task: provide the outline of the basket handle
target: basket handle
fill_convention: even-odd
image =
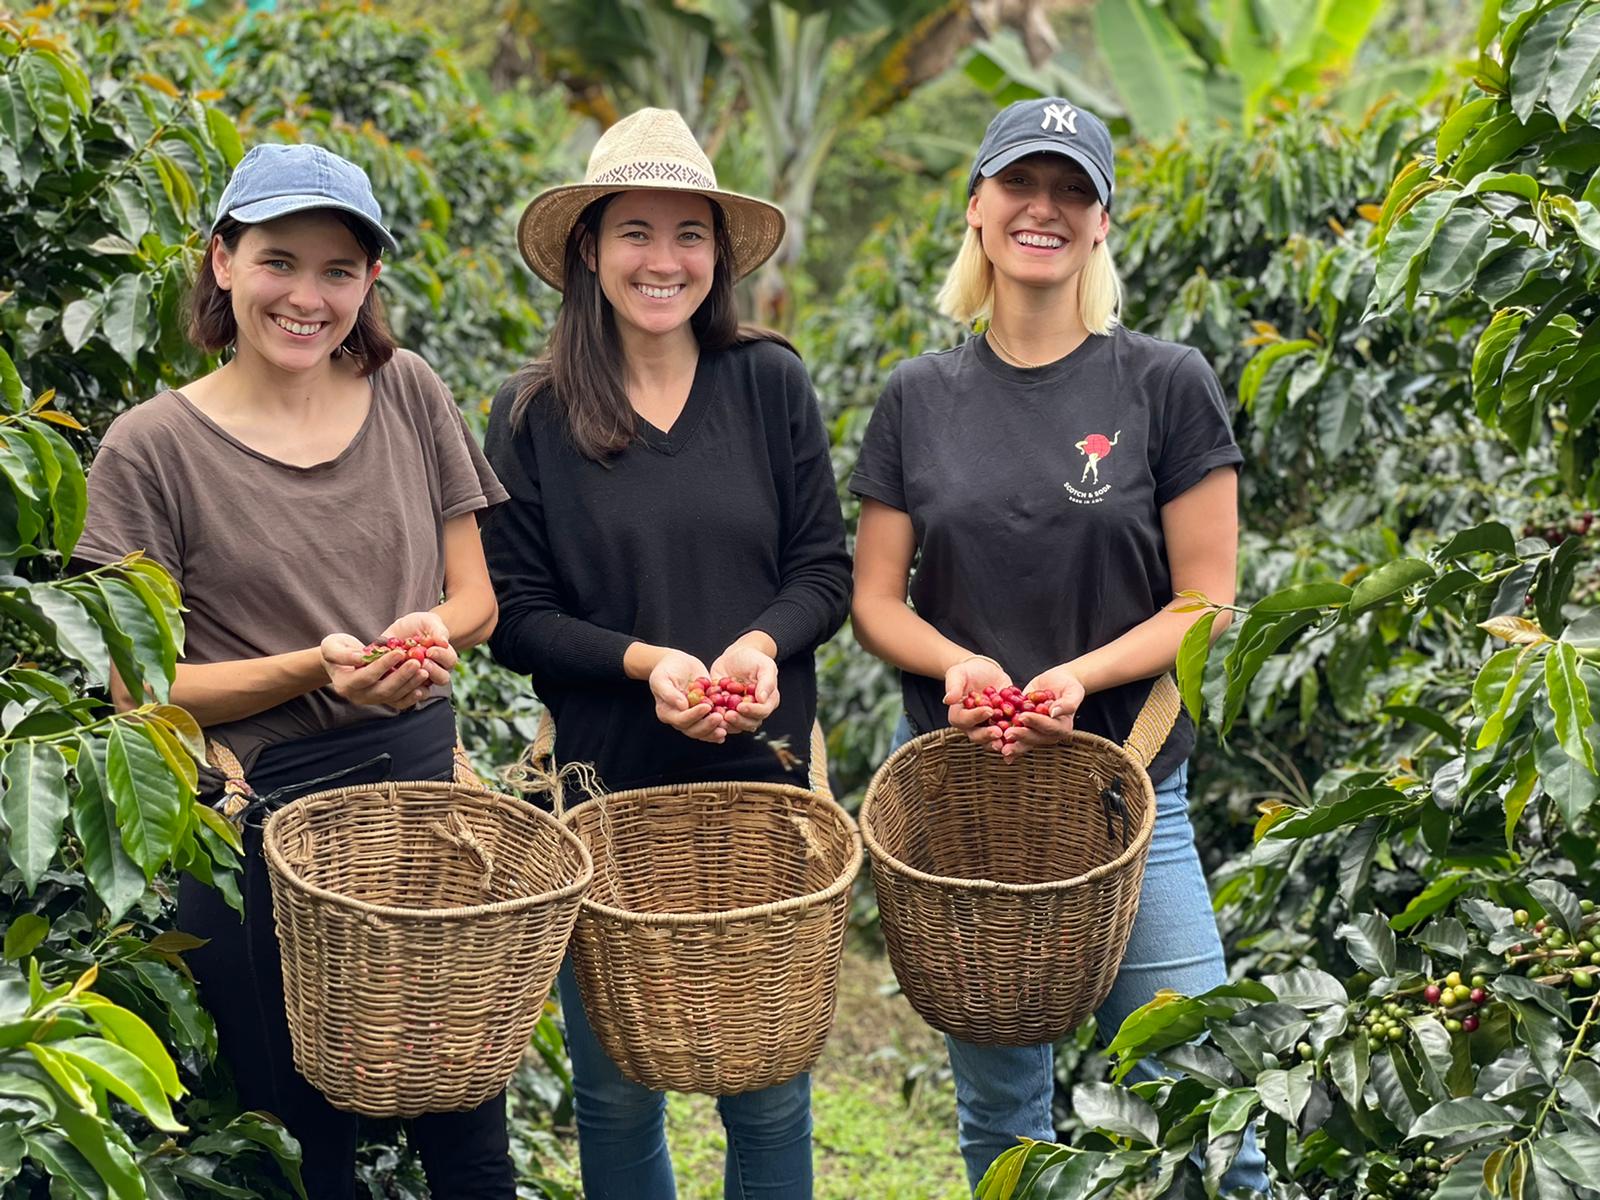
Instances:
[[[488,891],[494,874],[494,860],[492,855],[477,839],[470,826],[458,811],[450,811],[443,823],[435,822],[431,827],[432,832],[442,840],[463,851],[475,861],[481,873],[478,885],[481,891]],[[395,790],[391,784],[391,794]]]
[[[1165,743],[1176,723],[1181,707],[1181,697],[1170,673],[1164,673],[1154,681],[1147,699],[1136,719],[1123,746],[1147,769]]]

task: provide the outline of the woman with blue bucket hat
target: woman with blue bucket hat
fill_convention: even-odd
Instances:
[[[985,330],[952,349],[925,354],[898,365],[875,409],[849,486],[862,500],[855,560],[854,633],[865,648],[901,670],[906,714],[894,744],[953,725],[1009,761],[1081,730],[1124,742],[1157,677],[1171,670],[1191,617],[1174,610],[1184,588],[1231,602],[1235,587],[1237,469],[1241,461],[1223,395],[1211,367],[1192,349],[1129,331],[1118,322],[1121,291],[1108,246],[1116,174],[1111,136],[1101,119],[1061,97],[1015,102],[993,117],[971,168],[964,240],[938,298],[942,312],[968,325],[985,319]],[[1193,995],[1227,981],[1223,955],[1187,812],[1187,765],[1195,730],[1183,716],[1149,766],[1158,809],[1135,924],[1112,990],[1096,1015],[1107,1039],[1128,1015],[1167,987]],[[946,1037],[957,1087],[960,1147],[972,1186],[1018,1137],[1054,1141],[1052,1046],[977,1045]],[[1055,694],[1049,712],[1018,713],[1009,729],[989,724],[992,709],[964,698],[1013,684]],[[1222,1186],[1265,1191],[1264,1160],[1248,1132]]]
[[[324,788],[386,780],[450,780],[457,736],[448,683],[458,652],[488,637],[498,614],[477,531],[477,514],[506,498],[445,386],[420,357],[395,347],[375,287],[383,254],[398,249],[362,168],[314,145],[261,145],[244,155],[224,191],[191,297],[189,336],[202,350],[227,353],[218,370],[141,403],[112,422],[90,471],[87,526],[76,553],[89,563],[109,563],[141,550],[168,570],[183,589],[186,642],[170,695],[202,724],[218,761],[273,804]],[[244,820],[243,920],[216,889],[187,874],[179,887],[179,927],[208,941],[186,954],[244,1107],[274,1113],[301,1144],[305,1192],[316,1200],[353,1197],[358,1117],[336,1109],[294,1069],[260,819]],[[502,1092],[472,1110],[418,1116],[408,1126],[435,1196],[510,1199],[515,1196]],[[365,642],[433,642],[414,658],[397,649],[364,663]],[[123,709],[141,702],[114,679],[113,697]],[[225,811],[238,818],[238,797],[224,792]]]

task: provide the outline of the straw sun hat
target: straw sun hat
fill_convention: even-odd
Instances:
[[[786,228],[782,210],[763,200],[718,189],[712,165],[679,112],[645,107],[608,128],[593,147],[584,182],[555,187],[542,192],[528,204],[519,223],[518,244],[528,265],[550,286],[562,290],[565,246],[577,218],[590,203],[603,196],[624,191],[650,189],[702,193],[721,208],[733,250],[732,275],[737,280],[760,266],[777,249]]]

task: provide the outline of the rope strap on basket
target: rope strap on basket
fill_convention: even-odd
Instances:
[[[1147,769],[1172,732],[1181,709],[1181,698],[1172,676],[1168,673],[1160,676],[1155,680],[1146,701],[1138,715],[1123,746]]]

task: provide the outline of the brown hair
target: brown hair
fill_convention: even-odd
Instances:
[[[513,429],[523,425],[529,405],[538,397],[552,398],[561,409],[571,441],[583,456],[602,463],[628,446],[637,435],[637,418],[626,393],[621,350],[612,306],[584,257],[584,238],[598,233],[602,215],[617,192],[592,201],[579,216],[564,245],[564,298],[543,354],[519,372],[519,388],[510,413]],[[732,244],[720,205],[711,201],[716,259],[709,293],[690,318],[690,326],[702,351],[715,351],[754,341],[774,341],[797,355],[794,345],[775,331],[739,322],[731,270]]]
[[[213,269],[212,246],[209,242],[189,298],[188,337],[200,349],[213,353],[236,343],[237,331],[230,292],[219,286]],[[348,354],[360,364],[360,375],[369,376],[390,360],[397,347],[387,325],[376,285],[368,290],[351,331],[333,354]],[[370,266],[381,258],[382,246],[373,233],[358,218],[338,210],[328,210],[341,219],[360,245]],[[231,217],[223,217],[217,224],[213,234],[233,253],[243,233],[249,226]]]

